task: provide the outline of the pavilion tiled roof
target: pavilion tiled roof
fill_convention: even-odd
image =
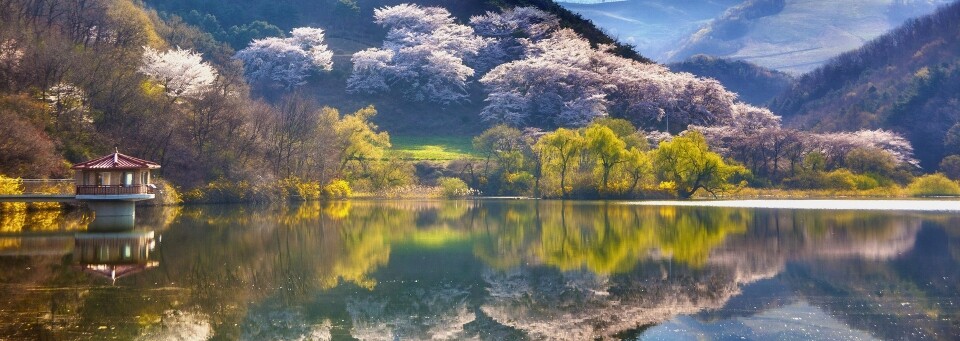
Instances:
[[[142,169],[157,169],[161,166],[156,163],[116,152],[95,159],[80,163],[75,164],[70,168],[77,170],[119,170]]]

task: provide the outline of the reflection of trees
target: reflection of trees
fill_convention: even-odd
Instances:
[[[85,229],[92,219],[91,215],[84,211],[41,210],[37,211],[19,210],[0,212],[0,233],[35,232],[72,231]]]
[[[487,215],[494,221],[485,221],[482,236],[476,250],[477,256],[498,269],[508,269],[525,261],[546,264],[565,271],[583,269],[601,274],[610,274],[630,270],[641,260],[667,256],[689,265],[702,266],[707,260],[711,250],[722,243],[729,235],[744,233],[750,221],[750,211],[741,209],[693,208],[669,208],[641,207],[613,204],[587,205],[568,202],[539,202],[528,206],[513,205],[502,214],[495,213]]]
[[[70,288],[55,294],[14,295],[15,311],[58,311],[38,328],[63,327],[63,336],[72,331],[154,336],[173,325],[208,326],[214,335],[228,339],[322,338],[347,333],[362,340],[396,336],[404,339],[485,337],[482,331],[493,330],[502,337],[577,338],[608,337],[681,315],[720,308],[739,291],[741,285],[779,274],[790,261],[807,262],[828,258],[890,262],[911,249],[920,226],[918,218],[888,213],[789,211],[680,207],[659,207],[551,201],[346,201],[326,203],[308,203],[283,208],[202,206],[184,208],[182,214],[138,214],[138,224],[150,224],[162,233],[158,268],[118,280],[116,288],[99,288],[103,284],[68,269],[60,259],[49,257],[0,262],[2,282]],[[446,258],[451,252],[466,258],[451,263],[433,264],[445,278],[425,282],[417,260],[402,257],[411,251],[419,256]],[[95,330],[102,321],[111,321],[124,332]],[[30,328],[6,325],[0,336]],[[43,272],[21,270],[27,267],[43,267]],[[334,291],[336,298],[317,298]],[[398,273],[415,274],[397,279]]]

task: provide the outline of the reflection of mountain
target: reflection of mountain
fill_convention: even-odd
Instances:
[[[786,272],[784,280],[799,284],[796,288],[799,296],[855,328],[871,331],[873,335],[882,339],[951,339],[960,334],[960,312],[956,307],[960,302],[960,267],[950,253],[951,244],[957,244],[955,224],[943,230],[931,224],[924,224],[924,228],[914,235],[917,246],[886,262],[873,262],[856,257],[840,262],[806,262],[795,265]],[[832,294],[840,292],[850,299],[843,301],[831,299]]]

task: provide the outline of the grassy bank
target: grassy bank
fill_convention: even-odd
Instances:
[[[475,158],[479,156],[473,148],[472,143],[472,137],[468,136],[391,136],[392,149],[388,152],[390,156],[398,157],[405,160],[424,161],[448,161],[460,159]]]

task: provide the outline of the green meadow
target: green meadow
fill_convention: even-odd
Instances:
[[[478,157],[472,145],[472,138],[469,136],[391,136],[391,141],[392,147],[389,155],[408,160],[420,160],[447,161],[466,158],[471,158]]]

